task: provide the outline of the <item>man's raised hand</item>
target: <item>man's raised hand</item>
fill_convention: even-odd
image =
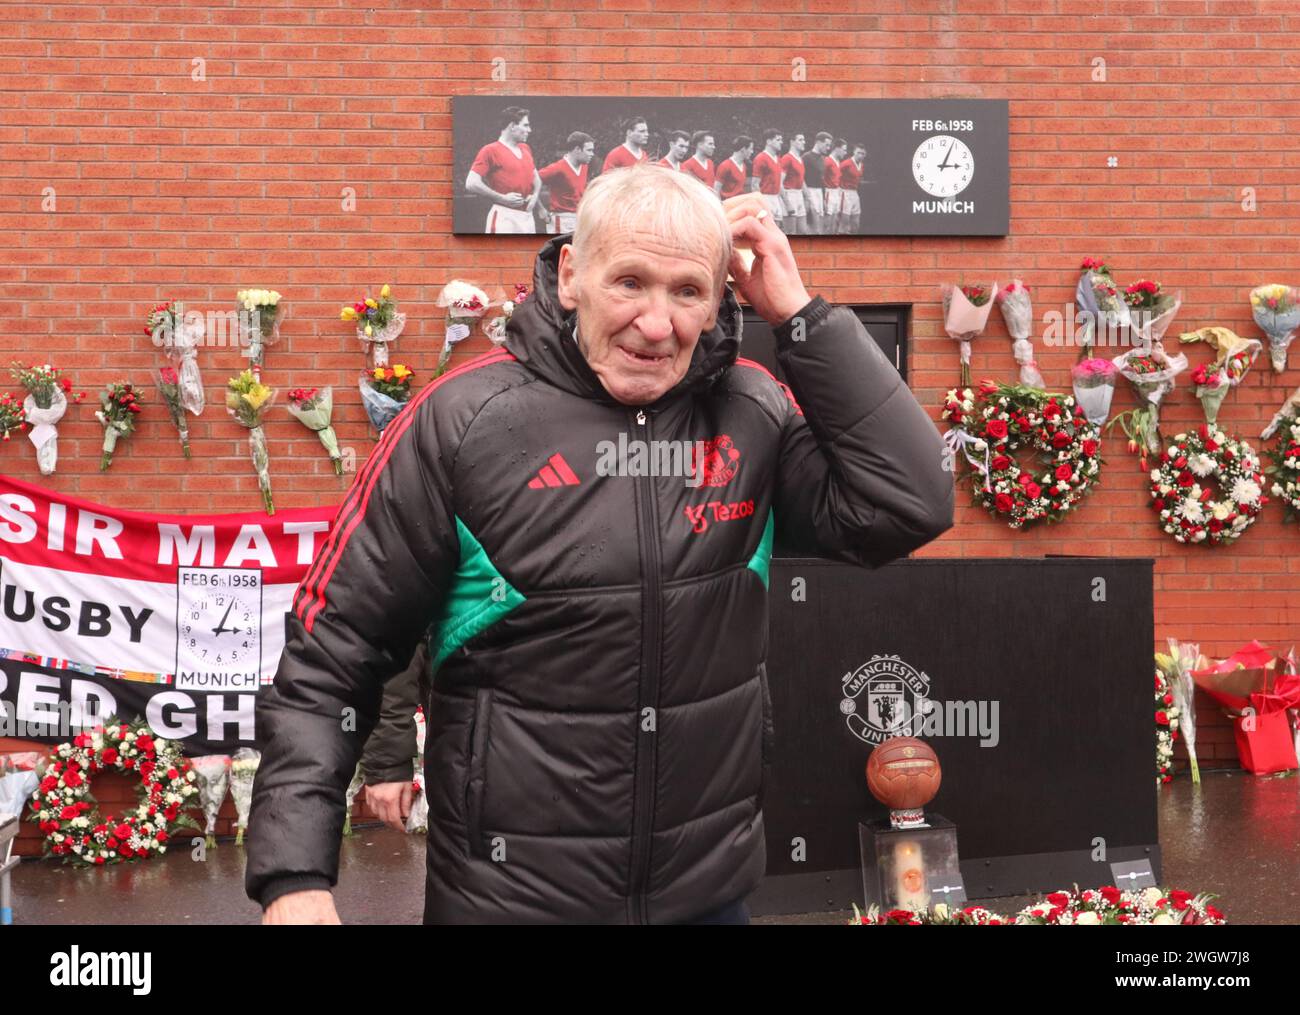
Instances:
[[[723,201],[723,208],[732,230],[733,245],[738,249],[751,248],[754,255],[753,263],[747,266],[740,252],[733,253],[729,270],[741,295],[769,324],[776,326],[788,320],[812,300],[803,284],[787,237],[774,221],[763,195],[751,192]]]

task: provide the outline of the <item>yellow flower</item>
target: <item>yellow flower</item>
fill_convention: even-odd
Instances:
[[[381,298],[389,298],[391,291],[390,284],[385,284],[381,290]]]
[[[368,337],[373,335],[373,328],[371,324],[367,324],[365,328],[365,333]]]
[[[263,404],[269,399],[272,394],[272,389],[259,383],[255,383],[243,397],[254,410],[260,409]]]
[[[367,297],[364,302],[367,307],[374,309],[378,307],[377,303],[373,298]]]
[[[408,368],[401,364],[395,364],[393,369],[396,380],[401,380],[411,375],[413,373]]]
[[[349,321],[356,320],[358,316],[355,310],[352,306],[347,306],[342,309],[340,316],[341,320]]]
[[[373,372],[374,379],[383,380],[384,378],[384,368],[375,368]]]

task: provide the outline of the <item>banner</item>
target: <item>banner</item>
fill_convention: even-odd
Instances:
[[[255,743],[254,710],[258,694],[272,682],[284,644],[284,621],[294,592],[328,534],[337,506],[281,510],[274,514],[166,515],[121,511],[0,475],[0,734],[57,743],[68,738],[68,723],[81,723],[88,715],[142,718],[161,736],[179,741],[187,754],[224,753]]]

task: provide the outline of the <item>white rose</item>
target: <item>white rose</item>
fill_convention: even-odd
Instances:
[[[1160,913],[1151,920],[1152,925],[1169,925],[1174,923],[1173,919],[1166,913]]]
[[[944,903],[938,903],[933,908],[933,914],[936,919],[940,920],[944,920],[948,918],[949,914],[948,906]]]
[[[1090,911],[1079,912],[1075,920],[1076,925],[1100,925],[1100,918],[1097,913]]]

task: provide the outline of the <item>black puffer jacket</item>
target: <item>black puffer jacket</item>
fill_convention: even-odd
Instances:
[[[513,314],[506,345],[430,383],[389,428],[340,509],[329,539],[295,597],[279,672],[256,713],[264,746],[250,824],[246,890],[265,905],[285,891],[334,885],[345,788],[377,713],[383,683],[404,667],[418,638],[433,623],[434,690],[428,713],[426,756],[429,820],[425,921],[656,923],[687,919],[739,899],[754,889],[766,870],[761,800],[772,727],[763,661],[767,650],[767,573],[775,521],[786,545],[874,567],[919,547],[952,525],[953,486],[936,428],[852,313],[815,300],[802,311],[806,340],[791,341],[789,322],[778,330],[778,353],[798,401],[758,365],[739,360],[741,313],[728,288],[715,328],[701,337],[686,378],[658,402],[641,410],[613,402],[587,365],[556,296],[557,237],[538,256],[534,294]],[[597,474],[602,441],[617,442],[705,441],[703,486],[672,476]],[[352,707],[359,718],[354,732],[341,719]]]

